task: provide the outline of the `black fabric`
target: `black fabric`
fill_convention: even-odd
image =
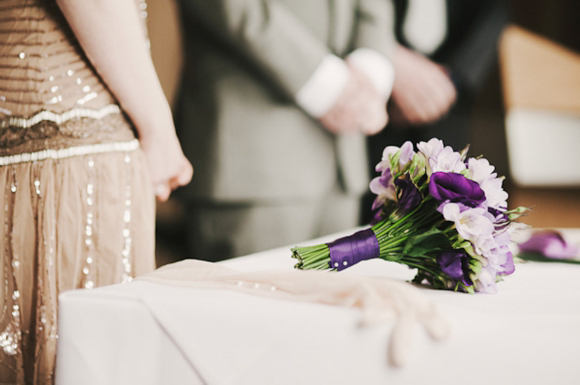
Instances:
[[[372,178],[378,174],[373,169],[381,159],[383,149],[388,145],[399,146],[407,140],[417,143],[435,137],[457,150],[463,149],[469,142],[469,124],[474,101],[477,94],[484,84],[491,68],[497,63],[497,48],[500,35],[509,20],[507,0],[447,0],[447,34],[445,39],[435,52],[428,57],[435,62],[447,66],[450,70],[452,80],[457,90],[457,101],[448,114],[436,122],[420,126],[397,127],[391,123],[379,134],[368,138],[367,142],[369,150],[369,167]],[[409,0],[394,0],[396,20],[395,29],[396,38],[399,43],[408,47],[402,32],[402,28]],[[368,194],[363,200],[363,224],[368,223],[372,217],[370,207],[374,198],[373,194]]]

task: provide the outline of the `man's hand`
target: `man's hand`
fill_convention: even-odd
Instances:
[[[339,98],[329,111],[319,119],[322,125],[335,134],[345,134],[359,132],[369,135],[375,134],[382,130],[386,125],[388,118],[386,110],[386,100],[377,91],[369,79],[357,69],[349,65],[351,75],[347,84],[344,90]]]
[[[395,79],[391,98],[393,105],[390,111],[393,121],[400,124],[420,125],[432,122],[437,120],[447,113],[455,101],[457,96],[455,88],[445,68],[423,56],[404,47],[399,45],[397,49],[394,63],[395,67]]]

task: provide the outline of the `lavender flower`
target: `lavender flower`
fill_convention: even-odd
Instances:
[[[510,248],[506,248],[506,252],[503,254],[503,258],[501,262],[501,266],[502,270],[500,272],[501,275],[510,275],[514,273],[515,271],[515,266],[513,258],[513,253],[508,249]]]
[[[396,190],[394,182],[389,168],[385,168],[382,172],[381,176],[373,179],[370,184],[370,191],[377,195],[373,203],[372,208],[373,211],[385,205],[388,200],[396,200]]]
[[[529,240],[519,245],[520,252],[528,252],[541,254],[548,258],[559,259],[568,259],[573,258],[579,254],[579,247],[575,245],[568,243],[558,231],[545,231],[533,234]]]

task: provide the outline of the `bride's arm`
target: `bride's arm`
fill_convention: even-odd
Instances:
[[[75,35],[90,61],[136,126],[143,150],[147,156],[153,184],[174,188],[189,182],[192,174],[192,167],[184,156],[176,136],[171,110],[165,97],[154,68],[134,0],[56,0]],[[170,190],[164,192],[158,191],[162,200],[169,196]]]

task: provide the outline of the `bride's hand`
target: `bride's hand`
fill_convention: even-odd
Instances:
[[[155,193],[159,201],[166,201],[169,197],[172,191],[179,187],[187,184],[191,181],[193,174],[193,168],[191,164],[184,155],[178,140],[174,132],[168,130],[165,132],[161,132],[157,135],[147,135],[140,138],[141,146],[144,152],[148,165],[150,175],[154,188]]]
[[[137,129],[142,148],[145,154],[157,197],[161,201],[167,200],[172,190],[190,182],[194,169],[183,154],[175,132],[171,111],[154,68],[144,31],[134,2],[130,0],[105,0],[95,1],[57,0],[57,3],[67,20],[84,51]]]

